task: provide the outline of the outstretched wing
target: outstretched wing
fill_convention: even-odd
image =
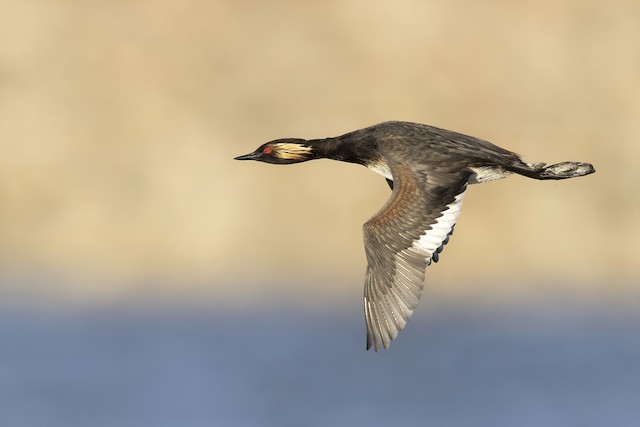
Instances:
[[[387,349],[391,342],[404,327],[414,311],[422,292],[426,267],[438,259],[438,254],[449,239],[460,211],[470,172],[458,168],[434,167],[416,171],[400,164],[391,164],[390,169],[393,176],[394,189],[390,198],[380,211],[363,226],[365,249],[368,263],[365,280],[364,304],[367,332],[367,350],[373,346],[376,351],[382,346]]]

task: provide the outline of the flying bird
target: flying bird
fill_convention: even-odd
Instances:
[[[367,263],[364,294],[364,307],[366,323],[366,349],[388,348],[391,342],[405,326],[417,305],[422,292],[426,267],[439,260],[440,254],[452,234],[461,209],[467,185],[497,180],[514,173],[539,180],[557,180],[584,176],[596,171],[590,163],[564,162],[548,166],[544,163],[526,163],[516,154],[484,140],[428,125],[407,122],[389,121],[331,138],[307,140],[294,138],[280,139],[265,143],[253,152],[234,158],[238,160],[253,160],[275,164],[291,164],[324,158],[363,165],[386,178],[392,192],[387,202],[363,227],[364,241]]]

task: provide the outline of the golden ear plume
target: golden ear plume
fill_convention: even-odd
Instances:
[[[283,159],[292,160],[302,160],[309,157],[307,156],[312,153],[313,149],[311,146],[303,145],[295,143],[273,143],[273,154],[278,157]]]

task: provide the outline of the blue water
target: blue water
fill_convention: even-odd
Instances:
[[[194,308],[131,307],[85,310],[4,307],[0,313],[0,427],[136,426],[361,426],[420,425],[446,426],[640,426],[640,313],[582,307],[470,309],[466,307],[443,307],[418,314],[388,352],[364,352],[364,322],[358,313],[327,312],[273,307],[259,311]]]

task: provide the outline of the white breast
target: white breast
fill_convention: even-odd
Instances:
[[[369,169],[381,175],[390,180],[393,180],[391,172],[387,164],[383,162],[378,162],[380,163],[371,164],[367,166]]]

